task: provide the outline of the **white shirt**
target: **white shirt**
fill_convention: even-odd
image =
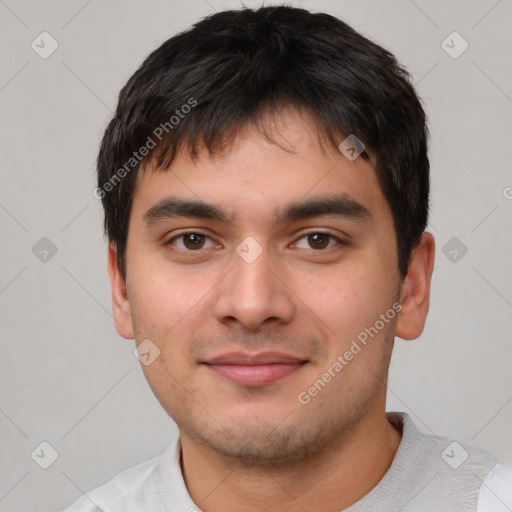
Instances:
[[[407,413],[387,413],[388,419],[402,430],[402,439],[392,464],[377,486],[353,505],[347,508],[345,512],[410,512],[470,511],[479,512],[512,512],[512,472],[496,462],[492,455],[467,445],[454,442],[448,439],[420,433]],[[180,466],[181,443],[178,436],[161,455],[121,472],[109,482],[79,497],[65,512],[200,512],[200,508],[192,501],[185,484]]]

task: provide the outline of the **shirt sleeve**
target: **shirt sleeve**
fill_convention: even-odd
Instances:
[[[477,505],[476,512],[512,512],[512,471],[499,464],[496,464],[481,485]]]

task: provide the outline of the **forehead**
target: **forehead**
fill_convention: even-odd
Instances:
[[[310,197],[320,197],[335,194],[348,196],[370,210],[386,208],[387,204],[382,195],[375,172],[375,160],[371,154],[367,161],[362,156],[351,162],[337,149],[319,137],[317,127],[311,119],[291,109],[275,116],[263,126],[244,125],[223,151],[212,153],[202,146],[194,159],[187,151],[180,151],[169,168],[163,169],[150,162],[141,170],[135,191],[132,211],[142,215],[152,206],[170,196],[202,201],[219,206],[226,215],[235,220],[244,215],[249,216],[276,218],[285,204]]]

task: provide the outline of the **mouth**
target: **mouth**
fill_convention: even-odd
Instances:
[[[226,379],[238,385],[255,387],[268,385],[277,382],[277,381],[294,373],[304,366],[308,361],[287,354],[275,352],[265,352],[256,354],[252,354],[240,352],[234,352],[223,354],[208,361],[202,362],[209,370]]]

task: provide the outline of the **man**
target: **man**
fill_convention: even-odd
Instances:
[[[406,73],[393,56],[334,17],[289,7],[267,7],[217,13],[169,40],[150,55],[121,91],[117,110],[105,133],[98,159],[98,187],[94,194],[103,201],[115,324],[121,336],[135,339],[145,375],[159,402],[177,424],[180,438],[162,455],[122,473],[104,485],[82,497],[67,511],[287,511],[484,511],[512,505],[511,487],[504,470],[489,453],[445,439],[421,434],[406,413],[385,413],[386,383],[394,336],[412,340],[421,334],[427,316],[435,241],[428,231],[429,168],[425,114]]]

